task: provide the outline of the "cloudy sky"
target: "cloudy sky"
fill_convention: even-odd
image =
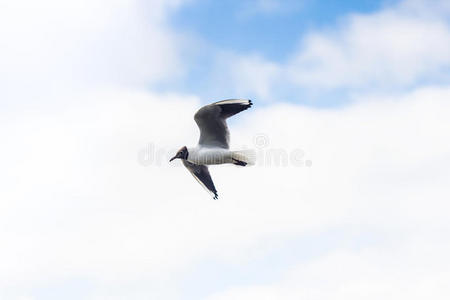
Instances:
[[[273,0],[216,1],[210,0],[0,0],[0,183],[0,300],[94,300],[203,299],[207,300],[244,299],[450,299],[450,202],[450,2],[446,0],[281,1]],[[232,148],[255,148],[259,157],[255,167],[216,166],[210,169],[221,199],[214,202],[178,161],[169,165],[168,160],[180,146],[194,146],[199,135],[192,116],[202,104],[234,97],[253,99],[254,107],[230,121]]]

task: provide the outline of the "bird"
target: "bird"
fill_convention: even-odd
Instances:
[[[200,131],[200,135],[197,146],[193,147],[188,147],[184,146],[168,161],[171,162],[176,159],[181,159],[183,164],[193,176],[210,194],[214,200],[218,200],[218,193],[210,174],[208,167],[209,165],[228,164],[232,164],[243,167],[255,164],[255,156],[254,151],[248,149],[233,151],[229,150],[230,135],[226,120],[230,117],[250,108],[253,104],[251,100],[247,99],[227,99],[203,106],[194,114],[194,119]]]

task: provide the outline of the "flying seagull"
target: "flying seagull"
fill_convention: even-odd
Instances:
[[[194,119],[200,130],[200,138],[196,147],[187,148],[186,146],[182,147],[170,161],[177,159],[181,159],[184,165],[194,177],[211,195],[216,201],[218,198],[218,194],[210,175],[207,165],[224,164],[234,164],[240,166],[245,166],[254,164],[254,152],[250,150],[233,151],[229,150],[229,131],[227,126],[226,119],[252,106],[251,100],[243,99],[229,99],[216,102],[202,107],[195,114]]]

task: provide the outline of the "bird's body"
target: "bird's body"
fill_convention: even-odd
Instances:
[[[191,148],[187,148],[189,154],[187,160],[192,163],[200,165],[213,165],[229,163],[233,163],[232,156],[232,151],[223,148],[215,147],[207,147],[198,146]]]
[[[230,99],[213,103],[200,108],[195,114],[194,119],[200,130],[200,138],[197,146],[188,148],[186,147],[181,148],[177,153],[170,161],[177,158],[182,159],[184,165],[199,183],[212,194],[214,199],[218,198],[217,192],[208,170],[208,165],[229,164],[233,164],[241,166],[251,165],[255,162],[253,152],[248,150],[240,151],[233,151],[229,150],[229,131],[227,126],[226,119],[252,106],[252,101],[243,99]]]

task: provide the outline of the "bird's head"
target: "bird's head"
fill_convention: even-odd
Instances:
[[[186,160],[188,157],[188,150],[186,146],[183,147],[177,152],[175,156],[170,159],[169,162],[173,161],[174,159],[178,159],[177,158]]]

